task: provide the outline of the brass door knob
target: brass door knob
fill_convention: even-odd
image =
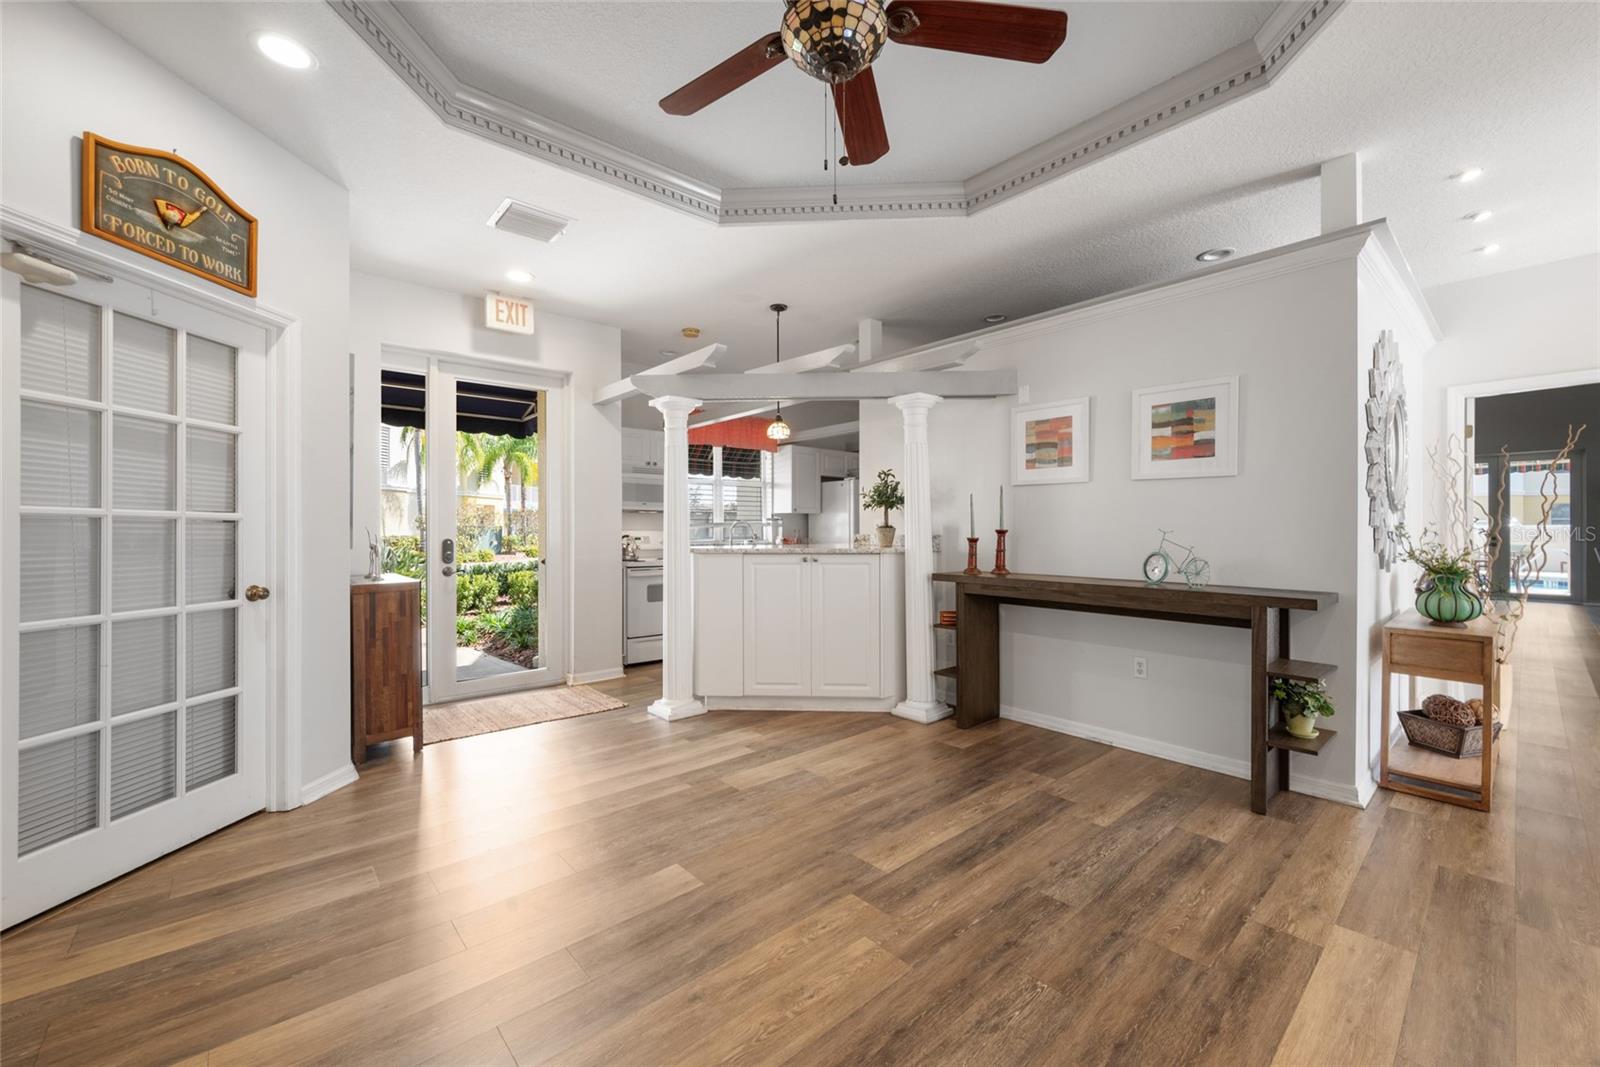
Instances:
[[[253,584],[248,586],[245,592],[245,596],[248,601],[254,602],[266,599],[270,596],[270,590],[266,587],[259,585]]]

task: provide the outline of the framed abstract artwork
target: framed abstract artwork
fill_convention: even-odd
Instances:
[[[1132,394],[1132,478],[1140,479],[1209,477],[1237,475],[1238,454],[1238,376],[1140,389]]]
[[[1083,398],[1021,406],[1013,409],[1011,436],[1012,466],[1012,485],[1084,482],[1090,481],[1091,426],[1090,421],[1090,398]]]

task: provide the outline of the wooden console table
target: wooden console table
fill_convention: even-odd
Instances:
[[[1435,625],[1413,610],[1399,613],[1383,627],[1381,787],[1484,811],[1490,811],[1494,771],[1499,750],[1492,725],[1502,705],[1496,649],[1497,625],[1483,616],[1466,625],[1452,627]],[[1415,709],[1418,677],[1481,685],[1485,713],[1481,757],[1460,759],[1413,745],[1403,737],[1391,746],[1391,696],[1393,674],[1409,676],[1410,709]]]
[[[1296,738],[1271,722],[1270,677],[1318,680],[1333,672],[1334,666],[1290,659],[1289,611],[1319,611],[1338,602],[1336,593],[1219,586],[1192,590],[1182,585],[1149,586],[1142,581],[1016,573],[1004,576],[943,572],[932,575],[934,581],[954,584],[957,597],[957,665],[935,673],[956,678],[956,723],[965,729],[999,717],[999,647],[1001,603],[1251,629],[1251,808],[1264,815],[1270,795],[1288,787],[1289,751],[1316,754],[1336,732],[1325,728],[1311,741]],[[1267,753],[1278,751],[1274,776]]]

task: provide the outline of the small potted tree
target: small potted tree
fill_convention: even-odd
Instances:
[[[889,548],[893,546],[896,531],[889,521],[889,511],[903,509],[905,501],[901,486],[890,470],[885,469],[878,472],[875,482],[870,486],[862,501],[864,508],[883,509],[883,523],[876,528],[880,547]]]
[[[1301,681],[1283,678],[1272,678],[1270,692],[1278,702],[1285,729],[1293,736],[1304,739],[1313,739],[1319,735],[1315,723],[1318,717],[1331,717],[1336,713],[1322,681]]]

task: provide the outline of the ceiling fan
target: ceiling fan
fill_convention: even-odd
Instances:
[[[849,164],[859,166],[874,162],[888,152],[889,144],[871,65],[887,42],[1041,64],[1051,57],[1065,40],[1068,16],[1061,11],[972,0],[894,0],[886,5],[877,0],[788,0],[780,31],[762,37],[661,100],[662,110],[675,115],[691,115],[781,63],[786,56],[809,75],[831,85]]]

